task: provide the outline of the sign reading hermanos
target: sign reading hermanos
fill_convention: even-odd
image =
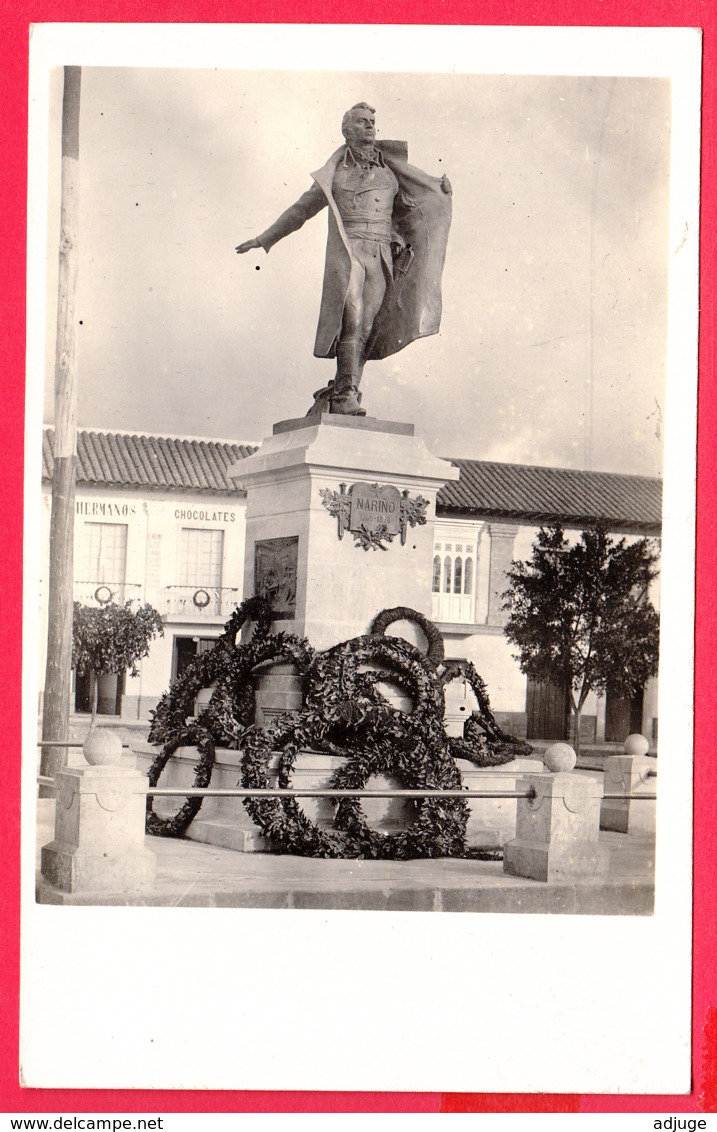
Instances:
[[[422,525],[426,523],[427,501],[420,496],[411,499],[408,490],[401,492],[393,485],[383,485],[358,482],[347,489],[346,483],[340,484],[338,492],[320,488],[323,505],[338,521],[338,536],[341,540],[346,530],[351,532],[357,545],[365,550],[388,549],[388,545],[399,533],[401,544],[405,544],[408,526]]]

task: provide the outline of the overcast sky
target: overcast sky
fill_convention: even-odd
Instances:
[[[310,177],[339,144],[342,111],[360,99],[376,106],[379,137],[407,140],[410,161],[432,174],[448,173],[454,188],[454,212],[443,281],[444,306],[441,332],[366,368],[362,389],[370,415],[413,423],[440,455],[656,475],[660,472],[667,299],[667,223],[670,86],[665,79],[216,71],[83,67],[80,145],[79,425],[259,441],[271,432],[272,422],[305,414],[315,390],[333,375],[333,363],[312,356],[320,296],[327,222],[325,211],[270,251],[236,256],[234,245],[262,231],[311,184]],[[53,130],[51,217],[58,217],[59,118]],[[45,419],[52,420],[53,345],[49,340]],[[57,223],[50,225],[49,264],[56,263]],[[50,270],[48,324],[52,326],[56,282]]]

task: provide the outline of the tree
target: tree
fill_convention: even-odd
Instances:
[[[137,662],[148,655],[150,642],[157,636],[163,636],[163,627],[160,615],[151,605],[145,604],[134,611],[129,600],[123,605],[111,603],[96,607],[86,606],[78,602],[74,602],[72,665],[79,676],[91,672],[95,675],[93,696],[91,727],[95,724],[98,694],[98,676],[119,674],[127,670],[135,677],[138,673]]]
[[[614,541],[603,526],[583,531],[577,544],[570,546],[561,527],[541,528],[529,561],[513,561],[503,607],[510,612],[505,631],[509,640],[518,647],[521,671],[534,680],[550,680],[568,689],[574,718],[575,746],[580,751],[580,716],[589,692],[605,693],[608,689],[622,695],[634,695],[658,669],[659,615],[647,597],[650,584],[657,576],[658,547],[648,539]]]

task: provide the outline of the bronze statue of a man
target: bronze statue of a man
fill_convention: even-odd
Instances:
[[[405,142],[376,141],[375,110],[361,101],[345,113],[341,126],[345,142],[313,176],[313,185],[262,234],[237,246],[239,255],[261,246],[267,253],[275,243],[296,230],[325,207],[329,207],[329,227],[321,307],[313,355],[338,359],[335,379],[316,394],[311,413],[328,409],[333,413],[365,416],[358,390],[365,361],[390,356],[415,339],[439,332],[441,309],[441,278],[451,217],[451,187],[447,177],[433,177],[409,165]]]

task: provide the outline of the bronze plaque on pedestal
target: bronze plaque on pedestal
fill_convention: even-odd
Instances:
[[[428,501],[420,495],[411,500],[407,489],[401,492],[394,486],[358,482],[347,489],[346,483],[340,483],[338,492],[325,488],[319,490],[323,505],[338,521],[338,538],[342,540],[346,529],[352,533],[356,545],[367,551],[380,549],[385,551],[398,533],[401,545],[405,545],[408,526],[425,525]]]
[[[255,593],[267,599],[272,607],[272,616],[274,620],[295,620],[298,553],[298,536],[256,541],[255,546]]]
[[[394,535],[399,532],[400,516],[400,494],[397,488],[391,485],[382,485],[357,482],[350,490],[350,511],[348,527],[352,531],[363,530],[370,534]]]

